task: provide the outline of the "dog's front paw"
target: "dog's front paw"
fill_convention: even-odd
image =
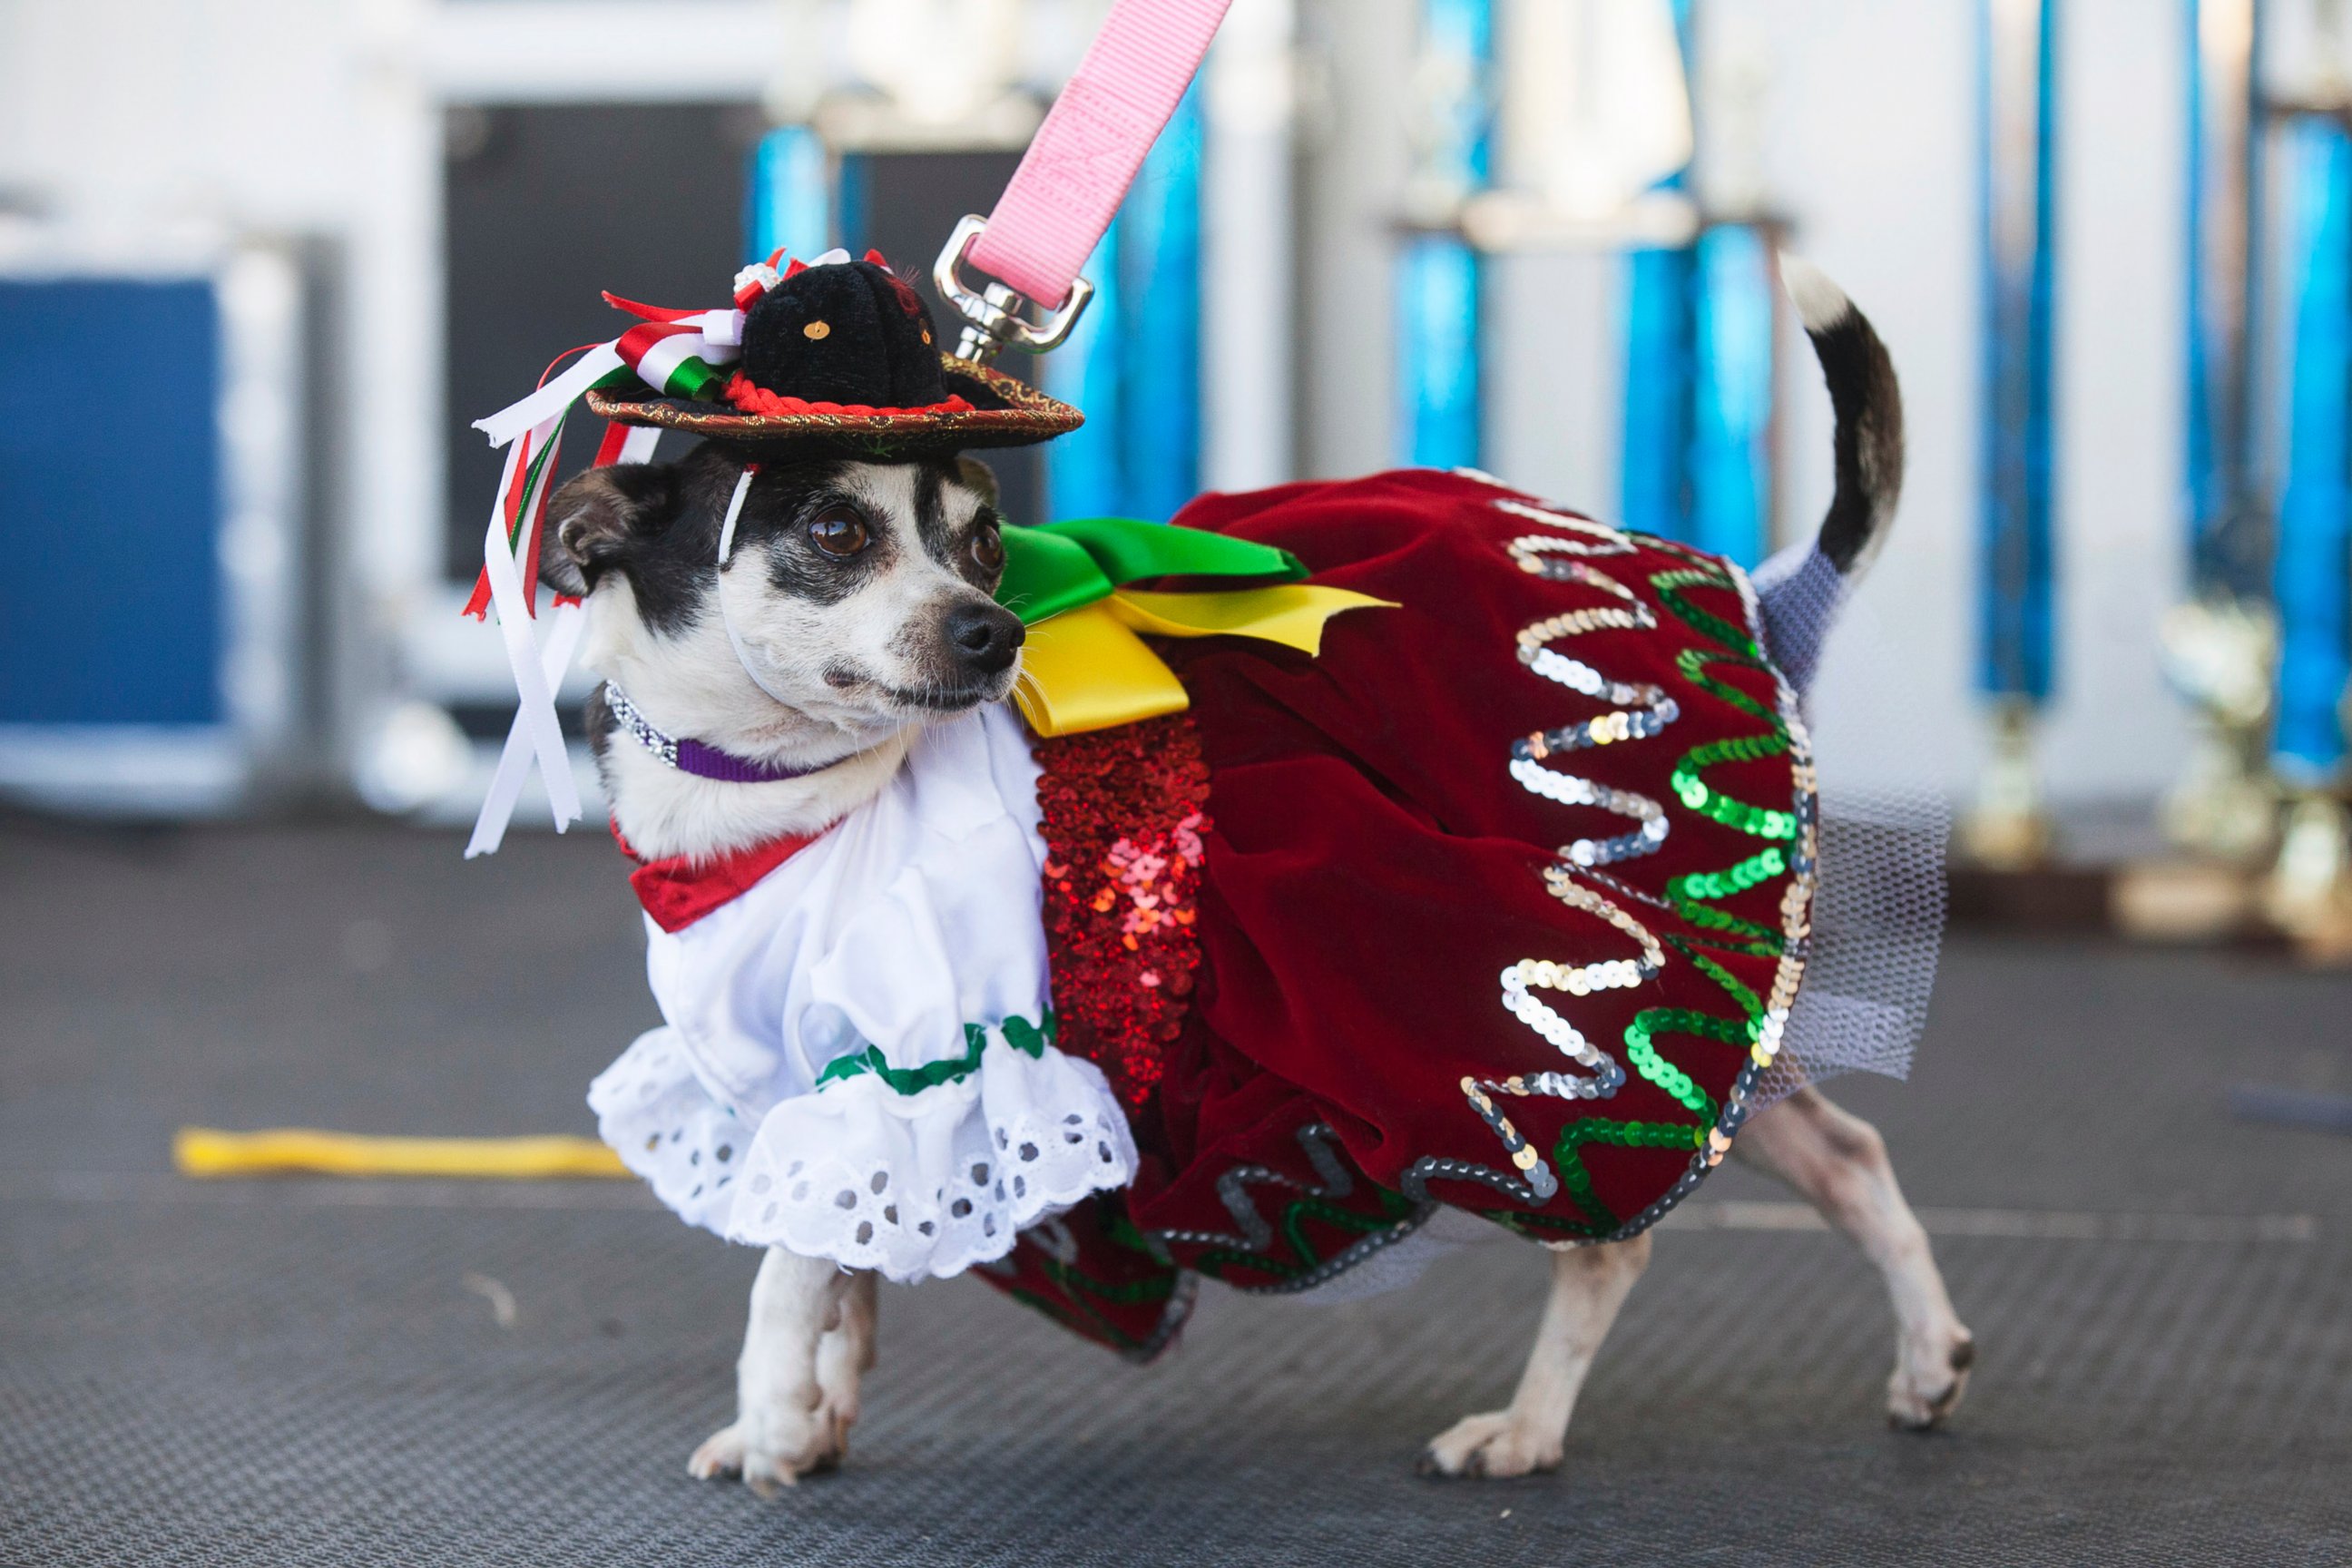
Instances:
[[[778,1485],[794,1485],[802,1477],[835,1470],[846,1453],[848,1428],[855,1416],[845,1417],[827,1401],[810,1410],[772,1409],[744,1416],[706,1439],[688,1460],[688,1474],[698,1480],[740,1478],[756,1490],[765,1491]]]
[[[695,1450],[688,1462],[688,1473],[693,1479],[706,1480],[738,1478],[742,1472],[747,1445],[740,1423],[731,1424],[710,1436]]]
[[[1466,1416],[1433,1441],[1423,1452],[1415,1468],[1421,1475],[1443,1477],[1514,1478],[1551,1469],[1560,1463],[1563,1451],[1562,1434],[1537,1431],[1535,1425],[1507,1411]]]
[[[1966,1329],[1955,1323],[1947,1333],[1920,1344],[1905,1343],[1888,1385],[1888,1423],[1900,1429],[1925,1432],[1941,1426],[1962,1401],[1976,1353],[1973,1339]]]

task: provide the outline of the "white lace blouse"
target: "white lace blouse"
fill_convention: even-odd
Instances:
[[[951,1275],[1009,1252],[1019,1230],[1099,1189],[1124,1187],[1135,1173],[1135,1149],[1123,1114],[1098,1068],[1056,1051],[1050,1039],[1050,989],[1041,903],[1036,769],[1018,717],[999,706],[927,729],[888,788],[732,900],[672,934],[648,921],[648,976],[667,1025],[643,1035],[591,1087],[604,1137],[680,1216],[729,1238],[878,1270],[896,1281]]]

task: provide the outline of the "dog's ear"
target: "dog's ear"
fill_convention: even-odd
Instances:
[[[957,467],[958,479],[969,489],[978,494],[985,504],[992,510],[1000,504],[998,481],[992,470],[983,462],[968,455],[958,457]]]
[[[605,465],[583,471],[560,488],[551,500],[540,568],[541,580],[559,594],[583,597],[603,570],[625,555],[633,543],[657,534],[667,527],[677,499],[675,467],[665,465]]]

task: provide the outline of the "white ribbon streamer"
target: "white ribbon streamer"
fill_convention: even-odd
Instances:
[[[527,430],[561,416],[600,379],[624,365],[614,340],[589,351],[560,375],[523,399],[472,425],[485,433],[493,447],[506,447]]]
[[[521,447],[510,447],[507,467],[486,532],[485,563],[494,610],[519,693],[518,721],[526,725],[546,784],[557,831],[562,832],[583,813],[552,696],[531,629],[531,588],[521,580],[501,504],[513,478]],[[531,429],[531,447],[543,452],[562,421],[561,412]],[[527,539],[533,497],[525,496],[520,524]],[[537,562],[531,563],[535,588]]]
[[[661,433],[660,427],[641,426],[629,427],[613,466],[642,465],[652,462]]]
[[[518,709],[465,855],[469,858],[499,850],[528,774],[533,754],[531,729],[522,710]],[[551,611],[549,637],[541,654],[543,680],[551,694],[560,692],[585,628],[585,607],[578,604],[560,604]],[[661,432],[658,428],[641,426],[629,429],[614,460],[615,466],[646,464],[652,461]]]
[[[707,343],[714,348],[740,347],[746,311],[729,309],[708,311],[699,316],[686,318],[687,324],[697,324]]]
[[[747,464],[740,476],[724,519],[718,552],[718,564],[723,568],[729,562],[738,522],[758,468],[756,464]]]
[[[749,646],[737,630],[728,608],[724,574],[730,559],[737,524],[760,465],[747,464],[738,479],[725,517],[718,552],[718,564],[721,574],[715,592],[722,625],[740,666],[755,686],[782,707],[792,708],[795,703],[771,685],[761,674]]]
[[[618,338],[587,351],[562,374],[518,402],[473,424],[496,447],[507,446],[524,431],[566,410],[599,381],[625,364],[618,351]],[[661,391],[670,374],[685,359],[699,359],[716,368],[740,360],[742,311],[718,310],[684,317],[675,324],[690,330],[657,340],[641,357],[635,372],[647,385]]]
[[[530,727],[520,710],[513,722],[466,852],[467,858],[498,852],[529,773],[533,754]],[[550,636],[541,653],[543,680],[551,692],[560,689],[584,629],[585,607],[575,603],[556,605],[550,617]]]

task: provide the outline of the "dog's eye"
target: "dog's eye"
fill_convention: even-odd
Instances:
[[[1003,568],[1005,557],[1001,532],[993,524],[984,524],[975,531],[968,547],[972,561],[984,573],[993,573]]]
[[[869,531],[864,520],[854,511],[845,508],[836,508],[822,514],[808,524],[808,535],[814,546],[827,555],[845,559],[857,554],[866,547],[870,540]]]

